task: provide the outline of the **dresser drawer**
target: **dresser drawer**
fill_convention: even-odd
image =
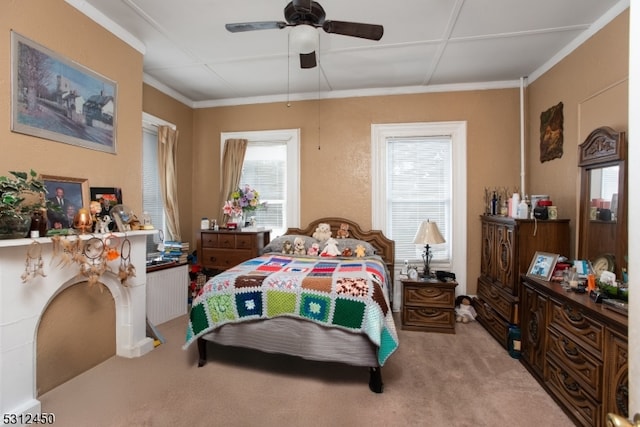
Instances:
[[[592,397],[588,390],[583,387],[580,382],[576,380],[572,373],[568,371],[551,359],[547,359],[547,363],[545,377],[545,383],[548,387],[552,395],[584,426],[602,426],[603,415],[602,414],[602,405]]]
[[[587,390],[593,395],[600,395],[602,388],[602,380],[603,366],[602,361],[596,359],[579,345],[569,338],[561,334],[552,328],[549,328],[547,336],[547,357],[552,357],[555,363],[562,366]]]
[[[247,250],[225,249],[211,249],[203,248],[203,258],[201,262],[203,266],[208,268],[225,270],[252,258],[251,251]]]
[[[432,307],[415,307],[403,305],[402,320],[403,329],[410,330],[420,330],[438,332],[444,332],[455,333],[455,312],[451,309]]]
[[[455,293],[453,289],[446,289],[441,287],[404,284],[403,301],[403,305],[419,306],[440,307],[449,308],[455,306]]]
[[[604,325],[593,318],[585,315],[580,307],[572,304],[566,303],[551,299],[551,316],[549,325],[556,328],[575,341],[583,344],[585,347],[594,352],[594,355],[601,359],[603,357],[604,341]]]
[[[484,301],[479,298],[474,298],[473,305],[477,313],[477,317],[476,320],[505,348],[507,349],[509,328],[509,323],[505,320]]]
[[[480,278],[478,281],[478,295],[482,300],[490,305],[492,309],[499,313],[503,318],[505,320],[513,324],[518,324],[519,321],[517,309],[518,302],[518,298],[515,296],[506,292],[498,286]]]
[[[201,244],[203,248],[215,248],[219,247],[219,238],[218,240],[219,234],[217,233],[202,233],[201,238]]]

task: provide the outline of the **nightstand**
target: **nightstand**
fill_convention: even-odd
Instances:
[[[214,270],[225,270],[250,259],[259,256],[262,250],[270,241],[270,230],[252,231],[226,230],[218,230],[220,231],[206,230],[202,230],[200,243],[201,249],[198,259],[200,264],[204,267]]]
[[[455,289],[458,283],[454,281],[442,282],[435,279],[421,279],[401,279],[402,287],[402,329],[409,330],[455,334]]]

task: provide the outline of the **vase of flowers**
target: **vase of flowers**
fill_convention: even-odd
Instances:
[[[248,212],[257,210],[259,208],[263,205],[260,201],[260,197],[259,193],[248,185],[246,185],[233,191],[230,195],[230,199],[226,201],[223,207],[223,213],[232,219],[228,222],[235,223],[238,228],[242,228],[245,224],[246,221],[245,216]]]

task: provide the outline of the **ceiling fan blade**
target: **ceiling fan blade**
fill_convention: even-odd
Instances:
[[[316,54],[314,50],[313,52],[307,53],[300,53],[300,64],[301,68],[306,69],[308,69],[313,68],[317,66],[316,58]]]
[[[234,23],[226,24],[225,27],[228,31],[233,33],[240,32],[252,31],[256,30],[279,29],[285,28],[288,24],[284,22],[280,21],[262,21],[260,22],[256,22]]]
[[[383,26],[379,25],[352,22],[338,21],[325,21],[322,27],[325,32],[373,40],[380,40],[384,31]]]

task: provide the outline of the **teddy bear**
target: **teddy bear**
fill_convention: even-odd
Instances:
[[[471,303],[471,297],[464,295],[460,295],[455,299],[455,304],[456,322],[468,323],[470,321],[475,321],[477,314]]]
[[[306,253],[305,245],[304,243],[304,239],[300,237],[296,237],[294,240],[293,249],[293,254],[298,255],[305,255]]]
[[[339,228],[336,233],[336,237],[339,238],[348,238],[349,236],[349,225],[344,223],[341,223]]]
[[[316,242],[312,243],[307,252],[307,255],[312,256],[318,256],[320,251],[318,242],[317,244]]]
[[[334,238],[330,238],[326,240],[326,245],[322,251],[320,255],[322,256],[329,257],[333,257],[341,255],[341,252],[338,247],[337,242]]]
[[[282,252],[284,254],[293,254],[293,246],[291,242],[292,241],[287,240],[283,243]]]
[[[331,232],[330,225],[326,223],[320,223],[317,227],[315,231],[312,236],[314,238],[321,242],[325,242],[326,241],[332,237]]]
[[[352,249],[348,247],[345,247],[342,251],[341,256],[346,257],[352,257],[353,255]]]
[[[361,258],[365,256],[366,252],[366,251],[363,245],[358,244],[355,249],[355,254],[357,258]]]

